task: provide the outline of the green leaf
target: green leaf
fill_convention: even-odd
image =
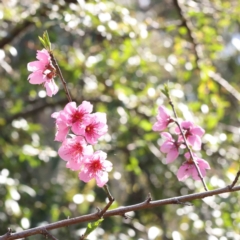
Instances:
[[[164,84],[164,89],[161,90],[164,95],[169,99],[170,99],[169,91],[169,87],[168,84]]]
[[[40,42],[41,42],[44,47],[45,49],[46,47],[46,46],[45,42],[43,38],[39,37]]]
[[[46,44],[46,48],[49,50],[51,50],[51,44],[48,33],[46,30],[43,35],[43,38]]]
[[[39,39],[43,45],[44,47],[45,48],[50,51],[51,51],[51,44],[48,33],[47,32],[46,30],[43,34],[43,37],[39,37]]]
[[[83,236],[84,236],[84,239],[86,237],[98,227],[104,219],[102,218],[97,221],[92,223],[88,223],[87,228]]]

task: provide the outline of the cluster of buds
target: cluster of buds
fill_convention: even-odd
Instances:
[[[165,107],[161,106],[158,109],[157,122],[153,126],[153,130],[161,132],[161,136],[167,140],[160,146],[160,151],[166,154],[166,163],[168,164],[176,160],[179,155],[179,149],[186,149],[186,144],[194,150],[197,151],[201,150],[202,143],[201,138],[205,132],[200,126],[196,126],[193,122],[189,121],[184,121],[180,122],[179,126],[176,126],[175,130],[175,134],[178,135],[176,141],[169,132],[162,132],[167,128],[170,123],[176,122],[175,118],[172,118]],[[182,181],[191,175],[194,180],[201,180],[199,173],[196,166],[198,166],[200,172],[203,178],[206,174],[206,169],[210,169],[209,163],[204,160],[200,158],[194,153],[186,152],[184,155],[186,160],[180,167],[177,173],[177,177],[179,181]]]
[[[106,159],[107,155],[104,151],[98,151],[94,152],[92,145],[96,144],[99,138],[105,134],[108,130],[107,122],[105,113],[92,113],[93,107],[91,103],[84,101],[77,107],[76,103],[71,101],[61,111],[53,113],[52,117],[56,119],[57,132],[55,137],[55,141],[63,142],[58,151],[59,156],[64,160],[67,161],[66,167],[74,171],[79,171],[79,179],[85,182],[95,178],[98,186],[103,187],[108,180],[108,172],[112,170],[112,163]],[[38,61],[29,62],[27,66],[28,70],[32,72],[29,76],[28,79],[31,84],[43,84],[46,89],[47,95],[51,97],[58,92],[58,86],[54,83],[54,78],[56,75],[56,68],[54,67],[48,50],[44,49],[36,52]],[[70,130],[73,134],[69,134]]]

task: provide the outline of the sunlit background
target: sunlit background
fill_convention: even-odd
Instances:
[[[239,105],[240,97],[240,24],[239,19],[240,1],[218,0],[131,0],[105,1],[43,0],[3,0],[0,4],[0,180],[0,235],[6,233],[8,226],[14,231],[20,231],[52,222],[82,215],[96,211],[96,207],[104,207],[107,200],[104,191],[96,186],[95,180],[85,184],[78,179],[78,173],[65,168],[65,162],[58,157],[59,142],[54,142],[55,128],[54,121],[50,116],[53,112],[61,110],[67,102],[60,80],[56,80],[61,92],[52,98],[47,97],[43,86],[28,84],[27,63],[35,60],[37,50],[43,49],[37,37],[48,31],[55,54],[74,100],[79,104],[84,100],[90,101],[94,106],[94,111],[106,112],[109,126],[109,131],[94,148],[108,152],[108,158],[115,166],[110,174],[109,189],[116,200],[111,208],[138,203],[145,200],[149,192],[155,200],[204,191],[201,181],[194,181],[190,178],[183,182],[177,182],[176,173],[184,158],[180,157],[172,164],[166,165],[164,156],[159,150],[159,146],[163,142],[158,133],[151,131],[159,104],[169,107],[164,96],[159,90],[168,82],[171,89],[171,95],[181,118],[193,121],[207,130],[203,138],[203,150],[197,154],[208,161],[211,167],[205,179],[209,189],[213,189],[223,187],[231,183],[239,167],[240,117]],[[128,213],[129,218],[113,217],[105,219],[99,228],[90,235],[88,239],[131,240],[193,240],[235,240],[240,239],[240,220],[239,193],[227,193],[200,200],[192,201],[193,206],[177,205],[170,205],[142,211]],[[79,239],[88,223],[85,223],[54,230],[50,232],[58,239]],[[44,236],[32,236],[27,239],[44,239]]]

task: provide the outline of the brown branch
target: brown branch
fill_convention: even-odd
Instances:
[[[44,4],[42,4],[36,11],[34,14],[35,15],[30,15],[22,21],[22,23],[16,25],[16,27],[9,31],[7,36],[1,39],[0,42],[0,49],[4,48],[5,46],[6,45],[10,43],[24,31],[30,26],[35,24],[35,22],[32,18],[32,17],[41,16],[45,17],[47,15],[46,11],[50,9],[49,8],[48,5]],[[54,3],[57,0],[53,0]]]
[[[62,82],[64,89],[65,92],[69,102],[73,101],[72,100],[70,93],[67,87],[67,84],[63,76],[60,68],[52,52],[49,52],[51,57],[51,59],[55,68],[56,68],[56,70]]]
[[[42,110],[48,107],[52,107],[57,105],[60,104],[60,105],[68,103],[66,102],[68,101],[64,98],[65,99],[59,99],[58,101],[54,102],[50,102],[42,101],[42,99],[35,104],[28,106],[25,111],[22,111],[11,116],[7,117],[6,121],[6,125],[5,123],[4,127],[9,124],[14,120],[23,117],[21,118],[25,118],[31,116],[32,116]]]
[[[232,188],[228,186],[226,187],[204,192],[191,194],[183,196],[179,196],[171,198],[161,200],[151,201],[146,201],[133,205],[121,207],[112,210],[108,210],[103,216],[104,218],[112,216],[122,216],[126,213],[132,211],[138,211],[138,210],[154,208],[159,206],[171,204],[187,203],[194,200],[201,199],[211,196],[218,195],[224,193],[240,191],[240,186],[236,186]],[[72,225],[85,222],[94,221],[98,220],[99,218],[98,212],[86,215],[59,221],[54,223],[51,223],[47,225],[26,230],[22,231],[23,232],[14,233],[9,236],[4,235],[0,237],[0,240],[10,240],[22,238],[38,234],[41,234],[44,229],[49,230],[55,229]]]
[[[180,131],[182,136],[187,149],[190,154],[191,158],[193,161],[194,165],[203,184],[205,190],[208,191],[208,189],[202,175],[200,170],[195,160],[194,159],[193,153],[187,142],[185,135],[183,132],[182,128],[178,121],[178,117],[173,103],[170,97],[169,98],[169,103],[171,106],[173,110],[175,118],[175,122],[177,125]]]
[[[0,40],[0,49],[3,49],[5,46],[6,45],[13,41],[18,35],[30,26],[34,24],[34,23],[28,20],[24,21],[23,23],[19,24],[8,33],[8,35]]]
[[[112,196],[107,185],[103,185],[105,186],[103,187],[105,191],[107,194],[109,201],[105,207],[104,208],[104,209],[99,212],[99,217],[101,218],[109,208],[115,200]]]
[[[240,176],[240,169],[237,173],[237,174],[234,180],[230,186],[228,187],[231,189],[235,186]]]
[[[177,10],[179,15],[182,22],[182,26],[186,27],[188,37],[193,46],[193,49],[196,61],[196,65],[197,69],[201,71],[201,66],[199,65],[200,61],[204,61],[204,60],[200,45],[194,35],[194,28],[191,21],[188,18],[184,12],[184,11],[181,5],[178,0],[173,0],[173,2]],[[210,72],[208,75],[209,77],[220,85],[224,88],[234,97],[239,101],[240,101],[240,93],[226,80],[218,73]]]
[[[230,93],[240,102],[240,93],[230,84],[229,83],[229,82],[222,77],[219,73],[209,72],[208,76],[211,78],[220,85],[224,88]]]
[[[32,20],[32,17],[40,16],[44,17],[48,16],[48,13],[45,12],[52,9],[46,4],[41,4],[34,14],[29,16],[20,23],[18,24],[12,29],[8,32],[7,36],[3,37],[5,38],[0,39],[0,49],[3,49],[6,45],[10,43],[16,38],[29,27],[36,24],[34,20]],[[65,0],[66,3],[77,3],[77,1],[75,0]],[[60,9],[66,9],[64,8],[68,6],[67,5],[63,6],[60,3]],[[56,0],[52,0],[52,3],[57,3],[57,1]]]
[[[199,51],[198,52],[199,47],[193,32],[195,32],[192,29],[192,25],[190,21],[189,21],[185,15],[183,10],[178,0],[173,0],[173,2],[176,8],[182,22],[182,26],[184,26],[186,28],[188,37],[193,46],[193,49],[196,60],[196,65],[198,69],[200,69],[199,62],[201,59],[200,55],[201,55]]]

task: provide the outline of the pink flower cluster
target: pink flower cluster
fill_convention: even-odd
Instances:
[[[90,179],[95,178],[99,187],[103,187],[108,180],[108,172],[112,170],[112,163],[106,159],[107,155],[104,151],[98,151],[94,152],[92,145],[96,144],[99,138],[105,134],[108,130],[107,122],[105,113],[92,113],[93,105],[86,101],[83,101],[81,105],[77,106],[75,102],[68,103],[62,111],[53,113],[52,117],[56,119],[57,132],[55,137],[55,141],[60,141],[62,144],[58,151],[60,157],[67,162],[66,167],[74,171],[80,171],[79,178],[87,183]],[[56,70],[52,63],[50,53],[45,49],[36,52],[38,61],[29,62],[27,66],[28,70],[32,72],[29,76],[28,79],[31,84],[40,84],[44,83],[47,93],[47,95],[51,97],[58,92],[58,86],[54,83],[54,78],[56,75]],[[69,134],[70,129],[73,134]]]
[[[105,134],[109,130],[106,121],[106,113],[92,113],[93,105],[87,101],[83,101],[81,105],[77,106],[75,102],[68,103],[62,111],[53,113],[52,117],[56,119],[57,132],[55,138],[56,141],[63,142],[58,152],[59,156],[65,161],[67,162],[66,167],[74,171],[80,171],[79,176],[80,180],[87,182],[91,179],[95,178],[99,187],[102,187],[108,180],[108,172],[112,170],[112,163],[106,159],[107,155],[104,151],[99,151],[93,152],[92,145],[96,144],[99,138]],[[74,133],[69,135],[68,139],[67,136],[70,130]]]
[[[58,91],[58,87],[55,83],[54,78],[56,75],[56,70],[53,65],[51,59],[51,57],[49,53],[46,49],[44,49],[40,51],[38,49],[37,53],[37,57],[38,61],[34,61],[27,64],[28,71],[33,72],[29,75],[28,79],[31,84],[43,84],[46,89],[47,93],[48,96],[52,97],[52,95],[55,95]]]
[[[181,181],[185,180],[187,177],[192,176],[196,180],[200,180],[198,173],[193,161],[197,164],[201,173],[203,177],[206,175],[206,169],[210,169],[209,164],[204,160],[197,157],[197,155],[193,154],[194,159],[193,160],[188,152],[184,155],[186,160],[179,169],[177,173],[178,180]],[[176,141],[169,132],[162,132],[161,136],[167,140],[160,146],[160,151],[166,154],[166,163],[168,164],[176,160],[179,155],[179,148],[186,148],[183,137],[180,130],[178,126],[175,128],[175,132],[179,138]],[[189,121],[182,121],[180,124],[181,128],[186,139],[187,143],[193,150],[198,151],[201,149],[201,138],[205,132],[200,126],[196,126],[193,122]],[[158,109],[157,122],[153,126],[153,131],[164,131],[167,127],[171,123],[176,121],[171,117],[166,108],[161,105]]]

